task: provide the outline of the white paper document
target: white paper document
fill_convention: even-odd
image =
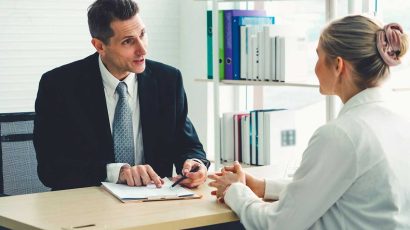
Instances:
[[[107,182],[102,182],[103,187],[106,189],[119,199],[123,201],[132,200],[157,200],[178,199],[186,197],[191,197],[195,195],[193,192],[178,185],[171,188],[171,185],[174,183],[165,177],[164,179],[163,177],[164,183],[161,188],[157,188],[154,184],[150,184],[146,186],[135,187],[122,184],[111,183]]]

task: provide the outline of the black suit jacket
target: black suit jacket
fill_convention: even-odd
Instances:
[[[98,63],[98,52],[84,59],[59,67],[48,72],[43,75],[40,82],[35,106],[36,116],[34,127],[34,144],[37,155],[39,177],[43,184],[55,190],[99,185],[101,181],[106,179],[106,164],[115,162],[114,157],[113,142],[110,127],[102,79]],[[172,175],[172,167],[174,163],[177,171],[181,170],[183,162],[187,159],[194,158],[200,159],[208,166],[209,162],[193,126],[187,116],[188,106],[180,71],[175,68],[154,61],[146,60],[146,70],[137,76],[138,80],[138,90],[145,161],[162,177]]]

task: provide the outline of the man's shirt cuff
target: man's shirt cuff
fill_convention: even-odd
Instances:
[[[204,161],[199,160],[201,159],[194,158],[189,159],[199,163],[205,167],[207,170],[207,166],[202,162]]]
[[[107,178],[106,180],[107,182],[116,183],[118,182],[120,170],[122,166],[127,165],[129,165],[126,163],[109,163],[111,164],[107,164],[106,169],[107,167]]]

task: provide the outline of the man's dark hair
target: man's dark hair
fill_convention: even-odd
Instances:
[[[137,14],[139,10],[137,3],[132,0],[97,0],[89,6],[88,11],[88,20],[89,30],[92,37],[101,40],[105,44],[109,44],[109,39],[115,34],[110,26],[111,22],[115,20],[125,20],[129,19]]]

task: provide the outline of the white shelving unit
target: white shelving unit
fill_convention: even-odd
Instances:
[[[240,80],[220,80],[219,83],[221,85],[226,85],[247,86],[285,86],[302,87],[306,87],[317,88],[320,86],[317,84],[313,83],[309,83],[289,82],[280,82],[264,81],[260,81]],[[214,81],[210,79],[196,79],[196,81],[201,82],[206,82],[211,83]]]
[[[220,124],[219,120],[221,116],[220,111],[220,100],[219,89],[221,85],[231,85],[236,86],[244,85],[260,87],[261,86],[269,86],[280,87],[284,86],[299,87],[309,87],[318,88],[318,84],[308,83],[300,83],[296,82],[292,83],[286,82],[271,82],[257,81],[235,80],[219,80],[219,74],[218,51],[219,46],[218,35],[219,30],[218,25],[218,18],[219,2],[254,2],[277,1],[293,1],[291,0],[256,0],[250,1],[228,0],[212,0],[212,19],[213,23],[212,27],[213,61],[213,80],[202,79],[197,81],[212,82],[213,86],[214,132],[214,144],[215,164],[215,168],[219,169],[222,164],[220,161],[221,147]],[[337,0],[323,0],[326,14],[325,18],[326,22],[331,20],[336,16]],[[328,121],[336,117],[336,111],[335,100],[333,96],[326,96],[326,120]],[[296,2],[301,0],[292,0]],[[209,2],[211,0],[204,0]]]

